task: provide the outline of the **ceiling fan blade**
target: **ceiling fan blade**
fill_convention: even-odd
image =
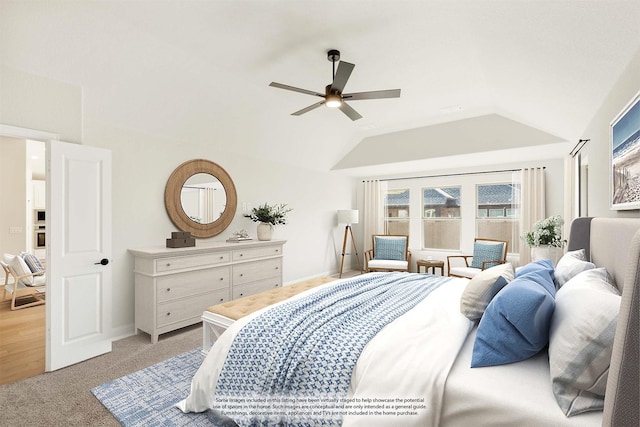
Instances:
[[[325,101],[321,101],[321,102],[316,103],[302,109],[291,114],[292,115],[296,116],[300,116],[301,115],[317,108],[324,104]]]
[[[344,99],[348,99],[349,101],[356,100],[376,99],[389,98],[400,98],[401,89],[394,89],[392,90],[387,90],[373,91],[345,94],[342,95]]]
[[[323,99],[325,95],[312,91],[295,87],[287,85],[274,82],[270,82],[269,86],[283,89],[315,96],[323,97]]]
[[[336,92],[342,93],[345,86],[355,65],[344,61],[340,61],[335,75],[331,87],[332,92],[338,91]]]
[[[362,118],[362,116],[355,110],[345,102],[342,102],[342,103],[338,108],[353,121],[355,121]]]

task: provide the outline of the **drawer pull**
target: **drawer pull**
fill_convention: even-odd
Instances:
[[[242,253],[239,254],[240,258],[241,257],[245,255]]]
[[[242,293],[240,293],[240,297],[244,296],[244,294]]]
[[[224,279],[224,277],[220,277],[220,281],[223,281]]]
[[[275,269],[278,270],[279,268],[280,267],[276,266]]]
[[[242,277],[245,275],[242,273],[238,276]]]
[[[171,288],[167,288],[166,291],[169,292],[171,291]]]
[[[166,315],[166,316],[170,316],[171,314],[171,312],[167,312]]]
[[[166,263],[166,267],[170,267],[172,265],[170,263]]]
[[[224,256],[220,256],[219,259],[222,260],[224,259]]]
[[[224,298],[220,298],[220,302],[223,302],[224,300]]]

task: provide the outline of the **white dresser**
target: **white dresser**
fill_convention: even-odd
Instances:
[[[152,343],[157,343],[158,335],[200,322],[203,311],[212,305],[282,286],[282,262],[284,241],[251,241],[239,243],[215,242],[197,243],[195,247],[178,248],[154,247],[128,250],[134,255],[135,295],[135,322],[136,332],[143,331],[150,334]]]

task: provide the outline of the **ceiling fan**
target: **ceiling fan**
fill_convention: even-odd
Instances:
[[[333,63],[332,83],[326,86],[324,94],[279,83],[271,82],[269,86],[306,94],[323,98],[323,100],[290,114],[295,116],[299,116],[317,108],[324,104],[328,107],[339,109],[353,121],[360,119],[362,116],[348,104],[345,101],[388,98],[396,98],[400,97],[400,89],[361,92],[355,93],[342,93],[355,65],[344,61],[340,61],[336,72],[336,64],[340,59],[340,51],[334,49],[327,51],[327,59]]]

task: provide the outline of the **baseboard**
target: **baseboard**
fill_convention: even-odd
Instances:
[[[112,328],[111,333],[111,341],[117,341],[126,338],[130,336],[135,335],[135,328],[134,324],[127,324],[129,325],[120,326],[116,328]]]

